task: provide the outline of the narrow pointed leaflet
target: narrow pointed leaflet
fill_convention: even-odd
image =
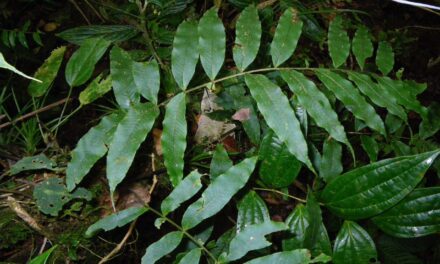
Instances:
[[[183,233],[179,231],[175,231],[169,233],[164,236],[158,241],[150,245],[147,249],[145,254],[142,258],[141,263],[144,264],[154,264],[162,258],[173,251],[180,243],[183,237]]]
[[[376,64],[383,75],[388,75],[389,72],[393,69],[394,63],[394,54],[393,50],[391,46],[388,42],[384,41],[380,41],[377,51],[376,58]]]
[[[336,16],[330,23],[328,34],[328,47],[331,59],[332,59],[334,67],[337,68],[345,63],[349,55],[350,51],[350,40],[345,29],[343,27],[343,20],[341,16]]]
[[[357,62],[362,70],[364,67],[366,59],[371,57],[373,54],[374,50],[369,31],[368,30],[365,26],[361,25],[357,29],[354,37],[352,43],[352,50]]]

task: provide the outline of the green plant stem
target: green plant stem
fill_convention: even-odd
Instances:
[[[305,200],[291,195],[274,189],[262,188],[254,187],[256,188],[253,188],[254,190],[263,191],[271,192],[276,193],[281,195],[286,196],[292,199],[305,203],[308,202]]]
[[[173,226],[181,232],[186,236],[200,248],[215,262],[213,263],[218,263],[218,262],[214,255],[197,239],[189,233],[183,228],[175,222],[158,211],[148,205],[145,206],[152,212],[160,217],[164,219]]]

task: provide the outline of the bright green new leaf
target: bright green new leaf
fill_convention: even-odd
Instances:
[[[200,20],[198,25],[199,45],[199,50],[201,62],[204,69],[207,75],[211,80],[215,79],[223,64],[225,57],[226,38],[225,34],[225,30],[222,22],[217,15],[217,8],[212,8],[206,12]]]
[[[93,38],[84,41],[78,50],[74,52],[74,53],[67,63],[65,73],[67,83],[72,87],[75,87],[83,84],[89,80],[93,73],[96,64],[101,58],[107,50],[111,43],[111,42],[101,38],[97,39]]]
[[[229,168],[233,166],[233,162],[230,159],[227,152],[223,146],[222,144],[218,144],[213,154],[213,155],[210,166],[210,176],[211,180],[215,179],[216,178],[220,175],[226,172]]]
[[[199,248],[194,248],[183,257],[178,263],[179,264],[198,264],[200,260],[201,254],[201,249]]]
[[[371,57],[373,55],[374,49],[369,31],[368,30],[365,26],[362,25],[357,28],[356,32],[352,41],[352,50],[357,62],[362,70],[364,67],[366,59]]]
[[[281,141],[285,143],[290,152],[299,160],[305,164],[313,172],[315,172],[308,156],[308,149],[307,144],[294,111],[290,106],[289,101],[280,88],[263,75],[247,75],[245,79],[247,85],[251,93],[252,97],[256,100],[258,108],[262,114],[268,125],[275,133]]]
[[[332,59],[334,67],[337,68],[346,62],[350,52],[350,40],[346,31],[343,26],[343,20],[341,16],[336,16],[330,23],[329,27],[328,36],[328,47],[331,59]]]
[[[85,236],[88,237],[92,237],[101,230],[108,231],[112,230],[118,227],[122,227],[129,223],[133,221],[143,214],[149,210],[145,207],[131,207],[116,213],[110,215],[105,217],[106,218],[101,219],[89,227],[86,231]]]
[[[333,261],[335,264],[358,263],[370,263],[377,259],[377,254],[374,242],[368,233],[360,226],[356,223],[351,221],[345,221],[343,225],[336,238],[334,246],[333,255]]]
[[[227,204],[234,194],[240,190],[247,182],[256,165],[257,157],[251,157],[253,158],[248,158],[227,170],[224,174],[217,176],[203,193],[201,198],[188,207],[183,216],[182,225],[184,229],[189,229],[194,227],[206,219],[212,216],[222,209]]]
[[[172,54],[171,55],[171,66],[173,75],[176,82],[181,89],[184,90],[186,89],[194,74],[197,63],[199,58],[198,43],[198,34],[197,23],[192,21],[183,21],[178,27],[174,38]]]
[[[89,130],[78,142],[76,147],[71,153],[71,161],[68,163],[66,171],[66,180],[67,188],[70,192],[76,187],[87,174],[96,162],[107,153],[107,147],[111,140],[118,124],[122,119],[124,115],[121,113],[115,113],[102,118],[99,124]]]
[[[319,171],[319,175],[327,182],[339,175],[343,171],[342,160],[342,146],[336,141],[332,139],[324,140],[323,151]]]
[[[53,82],[57,75],[59,69],[63,60],[66,47],[62,46],[54,50],[53,50],[51,54],[38,69],[35,73],[34,76],[35,79],[41,80],[41,82],[31,82],[28,87],[28,93],[33,97],[39,97],[45,94]]]
[[[191,198],[200,190],[202,186],[201,179],[200,179],[202,175],[196,171],[193,171],[181,181],[167,197],[162,201],[161,206],[162,215],[166,215],[171,212],[178,208],[181,204]]]
[[[58,245],[54,245],[49,249],[47,250],[43,253],[36,257],[31,260],[30,260],[29,264],[46,264],[54,250],[58,247]]]
[[[378,154],[379,150],[379,146],[375,139],[371,136],[361,135],[361,145],[369,157],[370,161],[373,162],[377,161]]]
[[[113,43],[127,40],[135,36],[139,33],[134,26],[128,25],[92,25],[88,26],[82,26],[69,29],[57,34],[57,36],[71,43],[78,45],[82,45],[84,41],[85,41],[91,38],[102,38]]]
[[[158,94],[160,87],[160,74],[159,67],[156,61],[152,60],[151,62],[133,62],[132,66],[133,80],[136,86],[138,92],[146,99],[155,104],[157,104],[157,100]]]
[[[242,11],[237,21],[236,26],[236,37],[233,49],[233,57],[236,64],[239,70],[243,71],[254,61],[258,53],[262,31],[261,27],[261,23],[258,16],[258,10],[254,5],[250,5]]]
[[[136,74],[139,69],[145,68],[145,64],[141,63],[134,62],[130,57],[130,56],[127,52],[116,46],[114,46],[110,53],[110,68],[112,79],[113,91],[115,95],[117,103],[123,108],[126,109],[130,107],[130,105],[137,103],[140,101],[139,91],[142,89],[137,86],[137,84],[147,85],[144,83],[151,80],[145,80],[143,74]],[[140,78],[139,80],[135,81],[135,78]]]
[[[79,98],[81,105],[86,105],[91,103],[98,99],[111,90],[112,86],[112,80],[110,75],[105,79],[103,79],[102,75],[98,75],[91,83],[90,81],[89,85],[80,93]]]
[[[302,166],[300,162],[290,152],[287,148],[286,144],[280,141],[272,131],[270,130],[262,140],[259,152],[259,159],[262,161],[259,170],[259,175],[264,183],[272,187],[279,188],[288,187],[297,177]]]
[[[268,209],[264,201],[257,193],[253,191],[249,191],[243,199],[237,205],[238,209],[237,220],[237,233],[244,231],[248,226],[265,222],[270,221],[270,217]]]
[[[386,135],[384,124],[380,117],[375,111],[375,110],[365,99],[358,91],[351,82],[345,79],[340,75],[336,73],[329,70],[323,69],[318,69],[316,73],[321,82],[331,91],[335,94],[335,95],[345,106],[349,111],[353,113],[355,117],[365,122],[367,126],[379,132],[383,135]]]
[[[126,115],[118,125],[109,146],[109,149],[107,157],[107,178],[109,183],[110,191],[113,194],[117,186],[125,177],[132,163],[137,150],[142,142],[144,141],[152,127],[156,118],[159,114],[159,110],[157,106],[150,103],[144,103],[135,105],[129,108]]]
[[[272,58],[273,65],[277,67],[291,57],[295,50],[300,36],[302,31],[303,23],[299,18],[296,10],[292,8],[288,8],[283,14],[280,18],[277,26],[273,40],[270,47],[270,51]]]
[[[172,252],[180,243],[183,237],[183,233],[179,231],[175,231],[169,233],[161,238],[160,240],[150,245],[147,249],[145,254],[142,258],[141,264],[153,264],[155,263],[166,255]]]
[[[406,122],[407,116],[404,110],[398,103],[394,96],[390,92],[388,89],[382,89],[377,83],[373,82],[371,78],[367,75],[355,72],[349,72],[348,75],[350,80],[354,82],[361,92],[365,95],[370,98],[373,103],[381,107],[385,108],[392,114],[397,116]]]
[[[395,206],[372,219],[377,226],[385,232],[393,236],[407,238],[424,236],[440,232],[440,187],[432,187],[430,188],[424,188],[416,189],[407,196]]]
[[[388,42],[384,41],[381,41],[378,46],[376,57],[376,64],[383,75],[387,75],[393,68],[394,64],[394,54],[393,50],[391,46]]]
[[[412,156],[406,156],[383,160],[355,169],[340,176],[335,178],[324,188],[321,197],[327,207],[336,214],[348,219],[361,219],[370,217],[378,214],[393,206],[409,194],[414,187],[420,182],[424,174],[440,153],[440,149]]]
[[[228,260],[231,261],[237,260],[243,257],[250,251],[261,249],[270,246],[272,243],[266,240],[265,236],[272,233],[282,231],[287,229],[287,227],[284,223],[271,221],[268,221],[261,223],[247,226],[244,230],[236,235],[232,240],[229,247],[229,253],[227,257]]]
[[[11,167],[8,173],[11,175],[15,175],[21,172],[31,170],[38,170],[42,169],[55,171],[56,163],[49,159],[45,154],[42,153],[37,155],[28,157],[24,157],[18,161],[13,165]]]
[[[186,108],[185,93],[180,93],[172,98],[168,105],[167,103],[165,117],[163,123],[163,132],[161,138],[165,167],[167,168],[168,175],[173,186],[177,186],[183,177],[184,159],[184,155],[186,147],[187,126],[186,117]]]
[[[306,249],[296,249],[298,250],[280,252],[265,256],[251,260],[245,263],[246,264],[266,264],[270,263],[277,264],[306,264],[311,263],[310,260],[310,254],[308,250]]]
[[[40,82],[43,82],[39,80],[27,75],[24,73],[20,71],[6,61],[2,53],[0,51],[0,68],[2,68],[13,72],[23,77],[34,81],[42,83]]]
[[[308,113],[315,121],[317,125],[325,129],[329,133],[331,137],[342,143],[346,144],[350,149],[352,148],[346,136],[344,128],[340,122],[339,122],[337,113],[333,110],[329,101],[325,95],[318,89],[314,83],[306,78],[302,73],[295,71],[282,71],[281,75],[288,85],[291,90],[296,96],[300,104],[305,107]]]

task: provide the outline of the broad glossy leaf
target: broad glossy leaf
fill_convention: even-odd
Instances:
[[[159,113],[158,107],[150,103],[144,103],[135,105],[129,108],[126,115],[118,125],[109,146],[109,149],[107,157],[107,177],[109,184],[111,194],[115,191],[117,185],[125,178],[126,174],[132,163],[137,150],[146,137],[153,125],[155,120]]]
[[[54,250],[58,247],[58,245],[54,245],[49,249],[47,250],[43,253],[29,261],[29,264],[46,264]]]
[[[101,219],[89,227],[85,233],[86,237],[92,237],[101,230],[108,231],[112,230],[118,227],[121,227],[133,221],[143,214],[149,210],[144,207],[131,207],[121,211],[105,217],[105,218]]]
[[[138,68],[142,68],[145,67],[145,64],[135,62],[131,59],[129,54],[127,52],[116,46],[114,46],[110,53],[110,68],[112,79],[113,91],[115,95],[117,103],[123,108],[126,109],[130,107],[130,105],[137,103],[140,101],[139,91],[142,89],[136,85],[143,83],[143,81],[147,82],[150,80],[144,80],[142,75],[137,73]],[[135,78],[142,78],[136,81],[135,82]]]
[[[163,215],[166,215],[171,212],[178,208],[181,204],[191,198],[200,190],[202,186],[201,179],[200,179],[202,175],[196,171],[192,171],[189,175],[185,177],[161,203],[161,210]]]
[[[272,58],[273,65],[277,67],[290,58],[295,50],[300,36],[302,31],[303,23],[298,17],[297,11],[292,8],[288,8],[283,14],[280,18],[277,26],[273,40],[270,47],[270,51]]]
[[[259,152],[259,159],[262,160],[259,171],[259,175],[264,183],[276,188],[288,187],[297,177],[301,168],[301,163],[289,151],[284,143],[280,141],[272,131],[269,131],[263,139]]]
[[[368,233],[360,226],[356,223],[351,221],[345,221],[335,240],[333,257],[333,261],[335,264],[358,263],[370,263],[377,259],[377,254],[374,242]]]
[[[211,180],[215,179],[216,178],[220,175],[226,172],[229,168],[233,166],[233,162],[230,159],[227,152],[223,146],[222,144],[218,144],[213,154],[213,155],[210,166],[210,176]]]
[[[251,225],[247,227],[241,232],[236,235],[232,240],[229,247],[229,253],[227,257],[229,261],[237,260],[243,257],[250,251],[261,249],[270,246],[272,243],[266,240],[265,236],[272,233],[288,229],[284,223],[271,221],[267,221],[262,223]]]
[[[265,256],[251,260],[245,263],[246,264],[266,264],[270,263],[277,264],[306,264],[311,263],[310,260],[310,254],[308,250],[306,249],[296,249],[298,250],[280,252]]]
[[[240,70],[243,71],[254,61],[258,53],[262,31],[261,27],[261,23],[258,16],[258,10],[253,4],[244,9],[238,19],[236,25],[236,36],[234,45],[233,50],[233,56],[235,63]]]
[[[89,130],[78,142],[76,147],[71,153],[71,161],[68,163],[66,171],[66,178],[67,190],[72,191],[88,173],[95,163],[106,154],[108,149],[107,147],[110,143],[117,126],[122,119],[124,115],[120,113],[115,113],[102,118],[99,124]]]
[[[345,106],[349,111],[353,113],[355,117],[359,119],[364,121],[366,125],[375,130],[379,132],[383,135],[386,135],[385,128],[383,122],[375,110],[365,99],[358,91],[351,82],[345,79],[340,75],[329,70],[324,69],[320,69],[316,71],[317,75],[320,80],[328,89],[332,91],[335,95]]]
[[[336,214],[348,219],[361,219],[370,217],[378,214],[388,209],[396,204],[412,191],[413,188],[419,183],[423,176],[440,152],[437,150],[412,156],[406,156],[383,160],[350,171],[336,178],[327,184],[322,193],[321,197],[327,207]]]
[[[79,98],[81,105],[86,105],[91,103],[98,99],[111,90],[112,86],[112,80],[110,75],[105,79],[102,78],[102,75],[97,76],[92,82],[90,82],[88,86],[80,93]]]
[[[163,132],[161,138],[165,167],[167,168],[168,175],[173,186],[177,186],[183,177],[184,159],[184,155],[186,147],[187,126],[186,117],[186,106],[185,93],[180,93],[172,98],[168,105],[167,103],[165,117],[163,123]]]
[[[234,194],[240,190],[245,185],[254,169],[258,157],[253,157],[246,159],[229,169],[224,173],[215,178],[213,181],[203,193],[201,198],[188,207],[183,216],[182,225],[184,229],[189,229],[194,227],[206,219],[212,216],[218,212],[227,204]]]
[[[211,80],[215,79],[223,64],[225,56],[225,49],[226,41],[225,30],[222,22],[217,15],[217,8],[212,8],[206,12],[200,20],[198,25],[199,45],[199,50],[201,62],[204,69],[207,75]]]
[[[241,232],[251,225],[262,223],[268,221],[270,221],[270,217],[268,209],[264,201],[257,193],[253,191],[249,191],[243,199],[238,203],[237,228],[237,233]]]
[[[347,144],[351,149],[351,146],[346,136],[344,128],[338,119],[338,116],[332,108],[330,103],[326,96],[318,89],[314,83],[306,78],[302,73],[295,71],[282,71],[281,75],[288,85],[290,89],[296,96],[301,105],[305,107],[310,116],[314,119],[317,125],[325,129],[330,135],[332,137],[342,143]]]
[[[133,78],[134,82],[139,93],[146,99],[150,101],[155,104],[157,104],[157,100],[158,94],[160,87],[160,76],[159,67],[155,59],[150,62],[133,62],[132,66]]]
[[[330,23],[329,27],[328,36],[328,47],[331,59],[332,59],[334,67],[337,68],[346,62],[350,52],[350,40],[346,31],[343,26],[343,20],[341,16],[336,16]]]
[[[6,61],[2,53],[0,51],[0,69],[2,68],[13,72],[23,77],[37,82],[41,82],[41,81],[30,76],[29,76],[15,68],[15,67]],[[5,31],[4,31],[2,32],[7,32]]]
[[[362,147],[366,152],[369,157],[370,161],[373,162],[377,161],[377,160],[379,149],[378,143],[376,141],[372,136],[361,135],[361,145]]]
[[[201,256],[201,249],[199,248],[194,248],[185,255],[178,263],[179,264],[198,264]]]
[[[78,50],[76,50],[69,60],[66,66],[65,74],[67,83],[72,87],[75,87],[83,84],[89,80],[92,75],[95,68],[95,65],[101,58],[107,50],[111,43],[104,39],[89,39],[84,41]]]
[[[440,187],[432,187],[430,188],[424,188],[416,189],[407,196],[395,206],[372,219],[377,226],[385,232],[393,236],[407,238],[424,236],[440,232]]]
[[[362,25],[357,28],[356,32],[352,41],[352,50],[357,62],[359,65],[361,69],[363,69],[365,64],[366,59],[371,57],[373,54],[374,50],[369,31],[368,30],[365,26]]]
[[[194,74],[197,63],[199,58],[198,43],[198,32],[197,23],[193,21],[183,21],[178,27],[174,38],[171,62],[172,71],[174,78],[181,89],[184,90],[186,89]]]
[[[128,25],[92,25],[90,26],[82,26],[74,28],[69,29],[57,34],[57,36],[67,41],[77,45],[82,45],[85,40],[92,38],[102,38],[113,43],[114,42],[124,41],[136,36],[138,32],[135,27]]]
[[[28,93],[33,97],[39,97],[45,94],[53,82],[57,74],[63,60],[66,47],[62,46],[54,50],[53,50],[51,54],[38,69],[35,73],[34,76],[35,79],[41,80],[41,82],[31,82],[28,87]]]
[[[407,116],[404,110],[397,102],[397,101],[390,92],[386,89],[382,89],[377,83],[373,82],[371,78],[367,75],[354,72],[349,72],[348,75],[350,80],[354,82],[361,92],[372,100],[373,103],[381,107],[385,108],[392,114],[397,116],[406,122]]]
[[[342,160],[342,146],[336,141],[332,139],[324,141],[323,149],[323,153],[320,164],[319,175],[327,182],[339,175],[343,171]]]
[[[268,125],[275,133],[282,142],[284,142],[289,150],[297,159],[306,164],[309,169],[314,172],[315,171],[308,156],[308,148],[299,123],[292,108],[291,108],[288,100],[280,88],[263,75],[247,75],[245,80],[253,98],[256,100],[258,108],[262,114]]]
[[[376,57],[376,64],[381,72],[384,74],[382,75],[386,75],[393,69],[394,63],[394,54],[393,50],[391,46],[388,42],[384,41],[380,41],[378,47]]]
[[[179,231],[175,231],[169,233],[164,236],[158,241],[150,245],[147,249],[145,254],[142,258],[141,264],[153,264],[155,263],[166,255],[172,252],[180,243],[183,237],[183,233]]]

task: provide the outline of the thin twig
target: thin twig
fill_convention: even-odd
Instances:
[[[69,2],[71,2],[78,11],[86,21],[88,25],[91,25],[91,23],[85,14],[76,2],[75,0],[69,0]]]
[[[133,231],[137,221],[137,219],[131,223],[129,228],[123,239],[121,241],[112,251],[103,258],[100,260],[99,264],[101,264],[107,262],[113,258],[122,248],[126,243],[128,239],[131,235]]]

